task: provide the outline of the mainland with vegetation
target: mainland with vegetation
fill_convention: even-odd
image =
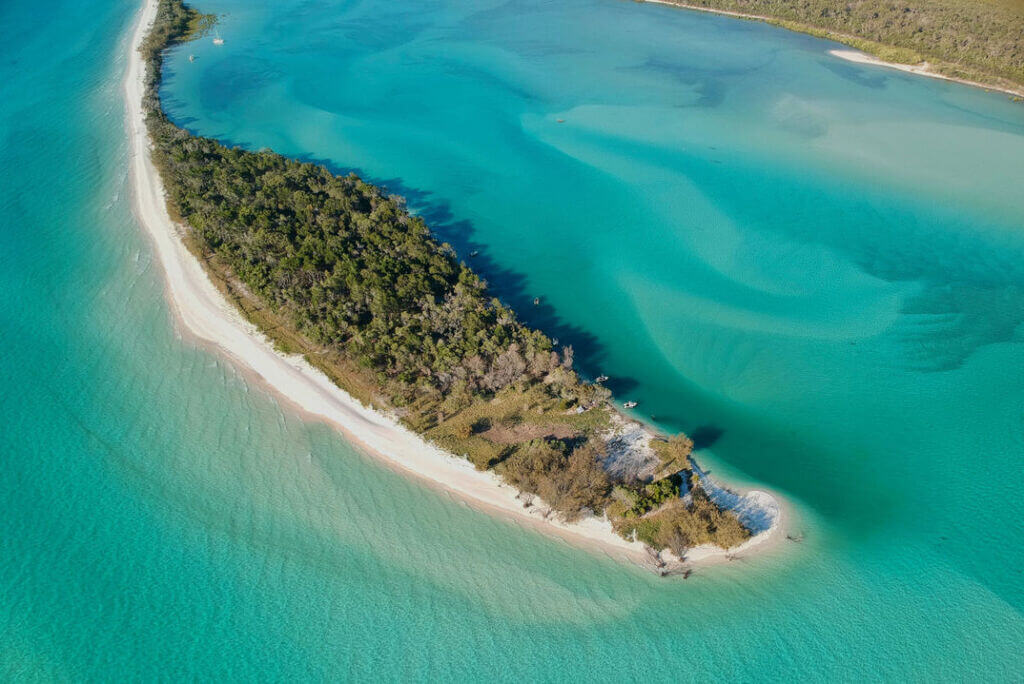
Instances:
[[[353,175],[338,177],[321,165],[292,160],[272,152],[229,148],[212,139],[196,136],[169,121],[158,97],[163,55],[166,48],[202,34],[215,20],[175,0],[160,0],[156,20],[141,49],[147,68],[144,108],[156,165],[165,186],[170,215],[185,227],[187,244],[218,286],[282,351],[301,354],[349,394],[392,415],[431,442],[470,460],[477,469],[492,471],[520,491],[525,507],[538,498],[558,517],[570,522],[590,513],[606,515],[619,535],[683,556],[690,547],[708,543],[729,549],[750,538],[750,532],[731,511],[721,509],[707,494],[689,459],[694,444],[684,434],[652,443],[659,462],[655,474],[644,478],[609,467],[609,433],[620,420],[604,387],[583,381],[574,369],[572,348],[558,348],[548,336],[519,322],[514,312],[488,293],[486,284],[395,197]]]
[[[786,28],[845,43],[888,62],[914,65],[927,63],[930,69],[943,75],[1020,91],[1024,88],[1024,0],[842,0],[663,0],[674,4],[754,15]]]

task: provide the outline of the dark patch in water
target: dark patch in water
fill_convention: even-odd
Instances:
[[[712,447],[724,434],[724,430],[716,426],[708,425],[704,425],[696,428],[690,432],[690,436],[694,443],[694,449],[699,450]]]

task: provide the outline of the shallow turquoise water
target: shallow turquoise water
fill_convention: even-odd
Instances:
[[[223,48],[196,42],[173,55],[165,96],[173,116],[200,133],[356,169],[400,193],[461,251],[480,250],[476,265],[527,318],[576,346],[583,371],[613,375],[619,396],[641,400],[641,416],[697,434],[717,475],[778,490],[792,500],[808,540],[785,553],[703,572],[688,581],[665,581],[474,511],[364,458],[325,426],[305,423],[224,360],[177,335],[151,251],[130,214],[121,97],[124,40],[135,8],[101,0],[61,4],[43,16],[28,2],[0,3],[7,49],[0,63],[0,292],[0,455],[0,670],[6,679],[214,678],[667,679],[1019,679],[1023,674],[1024,352],[1019,331],[1024,312],[1024,111],[998,95],[837,62],[824,53],[830,44],[759,25],[611,0],[548,2],[209,2],[203,8],[222,13]]]

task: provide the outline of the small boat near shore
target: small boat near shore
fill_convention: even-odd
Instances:
[[[603,374],[598,376],[595,380],[596,383],[601,383],[605,382],[609,380],[609,376]]]
[[[636,401],[627,401],[622,404],[623,408],[630,409],[634,408],[638,406],[638,402]]]

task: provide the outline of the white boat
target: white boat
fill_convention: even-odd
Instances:
[[[218,45],[223,45],[225,41],[221,38],[217,37],[213,39],[213,44]]]
[[[189,55],[188,59],[189,59],[190,62],[194,62],[195,57],[193,56],[195,55]]]
[[[637,405],[638,407],[638,402],[634,401],[627,401],[623,403],[623,407],[627,409],[631,409],[636,407]]]
[[[598,376],[595,380],[596,383],[601,383],[605,382],[609,380],[609,376],[603,374]]]

